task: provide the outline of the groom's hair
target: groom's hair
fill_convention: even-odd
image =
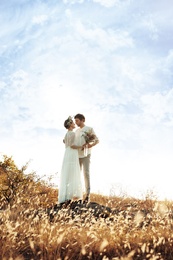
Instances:
[[[73,117],[76,119],[77,118],[81,120],[82,122],[82,119],[85,123],[85,118],[83,114],[77,114]]]

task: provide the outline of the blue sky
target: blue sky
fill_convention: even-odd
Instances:
[[[133,196],[139,196],[151,189],[162,198],[173,198],[172,189],[170,181],[173,169],[172,155],[173,151],[173,72],[173,22],[172,18],[173,8],[171,0],[159,0],[155,1],[145,0],[61,0],[44,1],[10,0],[0,2],[0,22],[1,26],[0,37],[0,153],[12,156],[18,164],[22,165],[31,159],[30,168],[36,171],[39,175],[54,176],[54,182],[58,183],[64,149],[62,142],[65,131],[63,123],[68,116],[83,113],[86,117],[86,124],[93,126],[100,140],[100,144],[93,148],[91,172],[92,191],[106,193],[127,193]]]

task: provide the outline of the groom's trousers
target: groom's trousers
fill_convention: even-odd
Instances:
[[[91,154],[87,155],[87,156],[83,158],[79,158],[79,160],[81,171],[83,168],[84,180],[85,184],[85,188],[86,196],[89,196],[90,194],[90,160]]]

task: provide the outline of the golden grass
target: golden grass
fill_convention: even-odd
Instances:
[[[65,208],[58,211],[51,222],[50,217],[46,210],[57,203],[58,191],[39,182],[35,182],[29,177],[28,182],[20,183],[20,188],[15,190],[15,196],[9,201],[4,204],[4,200],[1,200],[0,221],[0,259],[5,260],[10,259],[23,260],[27,259],[58,260],[64,259],[79,260],[91,259],[96,260],[104,259],[121,260],[145,259],[154,260],[173,260],[173,210],[171,201],[159,201],[151,199],[148,196],[142,200],[131,198],[108,197],[97,194],[91,194],[91,200],[112,209],[112,211],[107,218],[99,217],[95,217],[91,210],[87,210],[79,214],[73,214],[69,208]],[[3,178],[0,182],[4,182],[4,174],[2,174]],[[5,196],[3,192],[1,195]]]
[[[173,259],[173,251],[172,216],[166,202],[153,202],[154,207],[148,209],[148,214],[143,210],[147,208],[147,201],[136,201],[133,208],[134,201],[131,199],[125,200],[121,198],[111,198],[93,194],[90,196],[97,202],[103,205],[109,205],[114,203],[115,207],[111,209],[117,209],[119,204],[119,212],[111,213],[108,218],[95,218],[89,211],[80,215],[76,214],[74,218],[70,217],[68,208],[60,210],[56,215],[53,222],[50,222],[49,216],[46,214],[45,207],[50,206],[49,193],[53,204],[57,203],[57,192],[49,190],[46,196],[39,194],[30,200],[30,207],[28,197],[28,204],[21,204],[20,195],[14,205],[8,207],[0,212],[1,225],[0,226],[0,251],[1,259],[42,259],[46,260],[61,259],[129,259]],[[52,194],[56,195],[53,198]]]

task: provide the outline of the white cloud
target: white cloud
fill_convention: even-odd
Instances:
[[[106,7],[112,7],[121,3],[121,0],[94,0],[92,1],[100,4]]]
[[[34,24],[38,24],[42,25],[48,20],[48,16],[46,15],[37,15],[39,16],[34,16],[32,19],[32,23]]]
[[[80,3],[84,3],[84,0],[64,0],[62,1],[66,4],[73,4]]]
[[[172,72],[173,62],[173,49],[170,49],[168,53],[168,55],[165,60],[165,67],[162,68],[166,70],[166,72],[171,73],[171,77],[172,76]]]
[[[154,40],[158,40],[159,34],[158,36],[159,31],[157,27],[156,23],[154,23],[154,20],[152,16],[148,16],[150,17],[145,17],[142,25],[146,28],[149,32],[150,37]]]
[[[142,101],[144,105],[143,108],[145,115],[147,115],[149,118],[150,116],[158,122],[163,122],[163,120],[169,120],[169,116],[171,120],[173,116],[173,106],[172,101],[173,97],[173,93],[172,89],[166,93],[163,94],[159,93],[149,94],[142,97]]]
[[[133,47],[133,40],[129,35],[127,31],[116,31],[109,29],[111,30],[104,30],[100,28],[96,28],[90,29],[85,28],[84,25],[79,22],[76,25],[77,32],[81,35],[80,36],[87,40],[88,40],[92,43],[96,44],[105,51],[114,51],[119,48],[122,47]]]

